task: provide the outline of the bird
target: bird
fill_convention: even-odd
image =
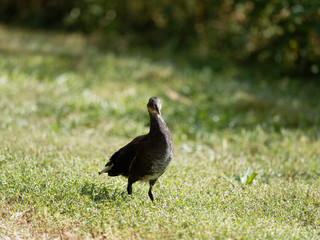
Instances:
[[[99,175],[103,173],[108,173],[108,177],[121,176],[128,178],[127,193],[132,196],[132,185],[138,181],[145,181],[149,182],[149,188],[148,195],[152,202],[154,198],[152,191],[153,187],[159,178],[166,170],[173,157],[174,147],[171,133],[161,114],[161,109],[162,105],[160,99],[156,97],[151,97],[148,102],[147,105],[150,121],[150,129],[148,134],[144,135],[140,135],[114,153],[104,167],[99,171]]]

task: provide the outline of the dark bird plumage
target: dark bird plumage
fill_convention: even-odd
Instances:
[[[161,175],[164,173],[173,156],[173,144],[170,131],[161,115],[161,101],[156,97],[151,97],[147,105],[150,118],[150,130],[148,134],[138,136],[129,143],[120,149],[112,155],[109,161],[104,168],[99,171],[99,174],[107,172],[109,176],[116,176],[121,175],[128,178],[128,186],[127,188],[128,194],[132,195],[132,184],[138,181],[149,181],[150,186],[148,194],[152,202],[154,199],[152,192],[153,186]]]

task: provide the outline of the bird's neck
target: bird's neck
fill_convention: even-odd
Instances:
[[[165,131],[167,130],[167,126],[160,114],[158,114],[154,115],[150,114],[150,133],[151,135],[164,133],[161,131],[165,130]]]
[[[160,143],[164,144],[168,147],[168,151],[173,151],[173,147],[171,134],[169,129],[160,114],[155,115],[151,115],[150,113],[150,131],[148,135],[158,143]]]

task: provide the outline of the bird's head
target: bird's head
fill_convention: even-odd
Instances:
[[[153,115],[154,116],[158,114],[161,115],[161,107],[162,105],[160,99],[156,97],[151,97],[149,100],[149,101],[147,105],[148,110],[149,114]]]

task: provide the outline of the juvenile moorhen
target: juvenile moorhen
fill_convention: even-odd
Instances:
[[[109,161],[104,168],[99,171],[99,174],[106,173],[110,176],[116,176],[121,175],[128,178],[128,182],[127,191],[130,196],[132,193],[132,184],[138,181],[149,181],[150,187],[148,193],[151,200],[154,201],[152,189],[157,180],[165,171],[173,156],[173,145],[171,133],[161,115],[161,101],[156,97],[151,97],[147,105],[150,118],[150,130],[148,134],[138,136],[129,143],[120,149],[112,155]]]

